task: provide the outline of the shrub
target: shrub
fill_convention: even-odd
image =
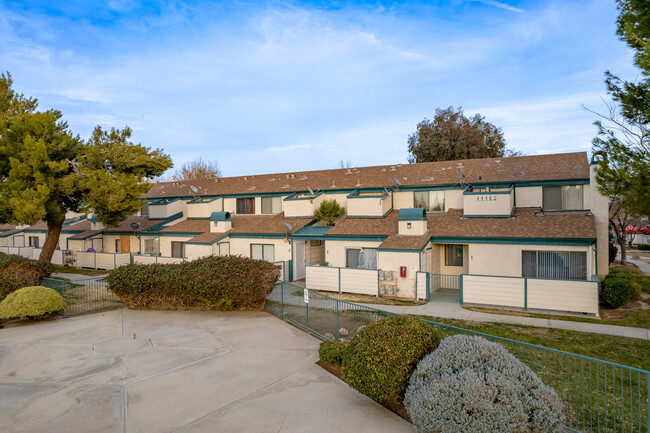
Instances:
[[[369,325],[356,334],[349,344],[342,363],[346,381],[350,386],[380,403],[401,402],[410,376],[419,361],[428,353],[437,347],[439,340],[438,335],[432,327],[419,319],[411,316],[395,316]]]
[[[638,245],[637,243],[637,248],[640,250],[646,250],[646,251],[650,250],[650,244],[639,243]]]
[[[314,217],[318,222],[323,222],[329,226],[333,226],[335,221],[339,218],[345,215],[345,209],[339,205],[336,200],[326,200],[321,203],[319,208],[314,212]]]
[[[48,314],[54,311],[61,310],[66,307],[66,303],[63,297],[55,290],[41,286],[34,286],[30,287],[25,287],[11,293],[0,303],[0,319],[8,319],[25,317],[34,318]]]
[[[44,277],[49,277],[53,269],[51,264],[35,260],[31,260],[20,256],[0,253],[0,300],[4,299],[8,294],[24,287],[40,285]]]
[[[328,340],[321,343],[319,347],[319,358],[322,362],[340,365],[342,364],[343,357],[347,349],[349,343],[340,341],[332,340]]]
[[[618,308],[626,304],[630,298],[632,293],[632,287],[631,282],[627,279],[615,276],[608,275],[601,283],[601,295],[604,301],[613,308]]]
[[[109,283],[109,290],[113,291],[123,302],[128,303],[137,308],[159,308],[200,307],[216,309],[262,309],[267,295],[271,292],[280,273],[278,266],[266,261],[234,256],[216,257],[212,256],[185,263],[173,264],[128,265],[117,268],[106,278]]]
[[[409,382],[404,401],[408,413],[418,432],[436,433],[525,432],[563,432],[564,418],[561,401],[553,389],[543,384],[535,374],[500,345],[475,336],[457,335],[444,339],[437,350],[425,357],[418,365]]]
[[[618,249],[614,243],[610,242],[609,241],[608,248],[609,264],[613,263],[618,253]]]

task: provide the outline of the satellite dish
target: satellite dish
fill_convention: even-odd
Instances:
[[[459,170],[461,178],[465,178],[466,176],[464,171],[462,167],[459,167]]]
[[[134,222],[130,224],[131,229],[135,231],[140,227],[140,224],[135,222]]]
[[[390,194],[389,190],[385,187],[384,186],[382,196],[385,197],[389,197],[390,195]]]
[[[402,185],[399,179],[395,178],[394,177],[394,181],[398,188]]]
[[[72,218],[71,222],[74,223],[78,222],[80,220],[80,216],[76,216]]]
[[[294,226],[293,226],[286,221],[284,221],[284,223],[288,230],[289,231],[293,230]]]
[[[191,188],[192,192],[197,193],[198,191],[198,189],[192,185],[190,185],[190,190]]]
[[[311,196],[312,194],[312,196],[315,195],[314,191],[308,186],[308,190]]]

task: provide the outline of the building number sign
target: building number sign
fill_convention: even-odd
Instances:
[[[476,201],[496,201],[497,196],[478,195],[476,197]]]

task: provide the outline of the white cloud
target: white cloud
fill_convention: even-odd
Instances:
[[[514,12],[521,13],[525,13],[525,11],[521,9],[514,7],[502,2],[494,0],[469,0],[471,1],[480,3],[509,11]]]

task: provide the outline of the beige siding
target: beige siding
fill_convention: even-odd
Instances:
[[[351,269],[343,268],[341,271],[341,291],[344,293],[351,293],[371,295],[378,295],[378,270]]]
[[[313,203],[309,200],[289,200],[283,201],[283,206],[285,214],[285,217],[304,217],[313,216],[315,207],[319,206],[322,199],[320,198],[324,196],[324,194],[314,199],[314,202],[319,201],[319,204]]]
[[[422,221],[398,221],[398,233],[401,235],[418,236],[422,236],[427,230],[427,221],[426,220]],[[408,227],[410,223],[411,228]]]
[[[462,190],[445,190],[445,211],[448,211],[450,209],[463,209],[463,197]]]
[[[217,199],[209,202],[202,202],[188,203],[187,208],[187,218],[209,218],[212,212],[217,212],[222,211],[223,204],[221,199]]]
[[[113,235],[105,234],[103,237],[103,252],[112,253],[117,252],[115,246],[115,242],[117,239],[118,243],[121,239],[121,235]],[[129,252],[134,253],[140,253],[140,242],[137,236],[129,236],[129,244],[130,248]]]
[[[321,196],[325,200],[334,200],[338,202],[340,206],[347,210],[348,210],[347,195],[349,194],[341,193],[343,194],[329,193],[325,193],[325,194]]]
[[[464,215],[508,215],[511,213],[514,201],[513,196],[513,191],[508,194],[496,194],[487,192],[484,194],[467,194],[463,195],[464,203]]]
[[[426,272],[419,272],[416,274],[416,278],[417,298],[420,299],[426,299],[427,292],[428,290],[427,283]]]
[[[230,212],[231,214],[235,214],[236,212],[236,198],[223,198],[223,211]]]
[[[350,216],[381,216],[385,213],[383,209],[383,203],[387,200],[390,207],[390,199],[383,199],[376,197],[351,197],[347,199],[348,206],[347,213]]]
[[[491,305],[524,308],[524,279],[518,278],[484,277],[485,276],[465,275],[462,282],[463,294],[463,303]]]
[[[160,236],[160,255],[162,256],[171,257],[172,248],[171,247],[171,241],[178,242],[186,242],[190,240],[193,236],[184,236],[186,237],[178,236]],[[186,247],[187,249],[187,244]]]
[[[320,264],[325,261],[324,248],[324,241],[320,246],[312,245],[312,241],[307,241],[305,249],[305,264]]]
[[[598,305],[598,283],[590,281],[567,281],[532,279],[527,279],[527,302],[528,308],[535,309],[543,309],[587,313],[597,315],[599,314]]]
[[[595,171],[596,165],[592,165],[590,170],[590,185],[585,187],[584,195],[590,197],[590,208],[594,215],[597,233],[597,250],[598,264],[597,266],[599,279],[602,280],[607,274],[609,270],[608,253],[608,199],[602,195],[598,190],[597,183],[595,179]]]
[[[542,207],[543,194],[543,190],[541,186],[537,186],[535,187],[516,187],[515,190],[516,203],[516,207],[520,208],[533,207]]]
[[[149,206],[149,214],[150,218],[167,218],[179,212],[182,212],[186,204],[181,200],[177,200],[165,205],[153,205]]]
[[[395,209],[414,208],[414,197],[413,192],[402,192],[395,191],[393,194],[393,208]]]
[[[339,268],[315,266],[306,266],[306,288],[311,289],[325,291],[333,291],[338,292],[339,288]]]
[[[284,242],[284,239],[239,238],[230,238],[230,255],[240,255],[246,257],[251,257],[251,244],[259,244],[274,245],[274,261],[284,261],[291,260],[291,242]]]
[[[185,255],[188,260],[194,260],[199,258],[208,256],[212,255],[212,250],[210,245],[186,244],[185,249]]]
[[[469,262],[470,260],[468,256],[469,249],[468,245],[463,245],[463,266],[446,266],[445,261],[445,244],[437,244],[433,246],[434,265],[434,269],[433,273],[437,273],[447,275],[457,275],[471,273],[469,267]]]

